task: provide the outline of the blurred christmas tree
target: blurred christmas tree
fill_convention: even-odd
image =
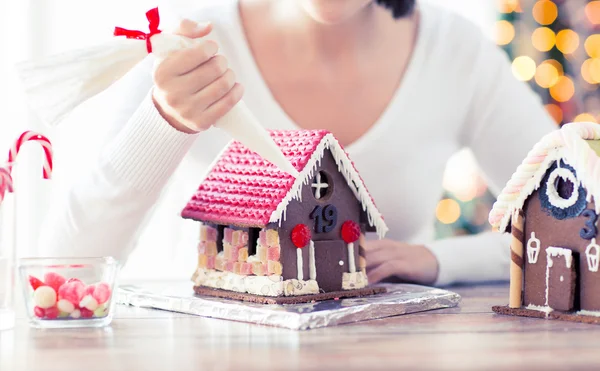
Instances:
[[[520,80],[527,82],[540,96],[547,109],[559,125],[575,121],[585,121],[600,122],[600,0],[496,0],[499,7],[499,18],[495,25],[496,42],[506,51],[512,61],[513,74]],[[444,185],[447,191],[437,208],[437,237],[476,233],[488,229],[487,214],[494,200],[480,177],[469,170],[468,182],[456,185],[453,179],[465,179],[463,167],[468,167],[469,156],[462,156],[460,165],[449,166]]]
[[[500,0],[500,18],[496,24],[497,44],[502,45],[513,61],[513,73],[518,79],[529,82],[543,100],[548,110],[559,124],[575,121],[600,121],[600,0]]]

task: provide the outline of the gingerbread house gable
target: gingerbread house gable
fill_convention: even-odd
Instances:
[[[530,196],[536,191],[544,191],[543,197],[547,197],[559,207],[568,208],[574,200],[568,197],[563,199],[555,187],[545,187],[545,183],[561,178],[572,182],[575,189],[582,187],[586,190],[586,201],[598,200],[600,196],[600,158],[598,154],[600,149],[600,125],[593,123],[573,123],[564,125],[561,129],[550,133],[537,143],[517,169],[495,202],[489,216],[489,222],[496,229],[503,232],[509,231],[511,219],[522,210]],[[595,202],[596,213],[600,213],[600,202]]]
[[[231,142],[217,158],[197,190],[182,212],[182,217],[208,223],[246,227],[262,228],[275,225],[281,226],[285,220],[288,206],[292,200],[301,201],[302,187],[313,181],[326,151],[331,153],[339,171],[343,176],[359,202],[366,217],[367,227],[373,228],[380,237],[384,236],[388,229],[381,215],[354,165],[343,148],[332,134],[323,130],[287,130],[283,131],[270,131],[271,136],[287,158],[299,172],[297,179],[284,172],[237,141]]]

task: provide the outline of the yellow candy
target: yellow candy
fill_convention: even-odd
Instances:
[[[240,248],[238,254],[238,262],[246,262],[248,258],[248,249],[246,248]]]
[[[198,262],[198,266],[201,268],[206,268],[207,266],[207,255],[201,254],[203,255],[199,255]]]
[[[274,261],[268,261],[268,271],[269,275],[281,275],[282,273],[282,266],[280,262]]]

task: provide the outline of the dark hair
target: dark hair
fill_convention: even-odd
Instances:
[[[391,10],[393,17],[397,19],[405,16],[409,14],[414,10],[415,4],[415,0],[376,0],[376,3],[387,8]]]

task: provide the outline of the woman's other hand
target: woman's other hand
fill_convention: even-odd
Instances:
[[[438,273],[438,262],[436,258],[425,246],[408,244],[387,239],[379,240],[367,241],[365,248],[367,267],[367,274],[370,282],[373,283],[379,282],[387,278],[395,278],[401,281],[406,282],[428,285],[432,284],[436,281]]]
[[[209,40],[200,40],[196,46],[173,52],[158,65],[153,76],[155,87],[153,91],[153,100],[159,112],[170,125],[183,132],[194,133],[206,130],[232,109],[241,99],[243,92],[243,87],[236,82],[236,78],[232,70],[228,68],[228,60],[223,56],[217,54],[219,48],[216,42]],[[190,38],[202,38],[210,33],[212,29],[211,24],[200,24],[184,19],[175,33]]]

